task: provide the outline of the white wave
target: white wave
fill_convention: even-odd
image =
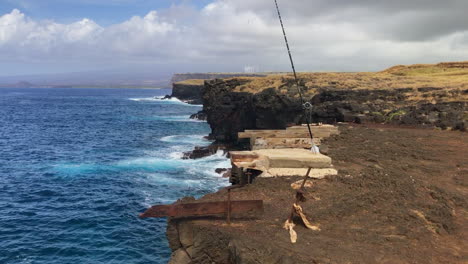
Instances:
[[[196,119],[192,119],[191,120],[190,115],[180,115],[176,116],[154,116],[155,120],[158,120],[172,122],[198,122],[205,123],[206,121]]]
[[[142,102],[146,101],[153,102],[162,102],[176,104],[180,104],[190,106],[200,107],[203,105],[200,105],[190,104],[175,97],[167,98],[163,98],[166,96],[157,96],[153,97],[135,98],[129,98],[129,100],[133,101]]]
[[[229,186],[228,179],[220,177],[215,171],[216,168],[230,168],[230,161],[224,154],[222,150],[213,155],[199,159],[188,159],[184,160],[170,155],[166,158],[150,157],[143,157],[125,160],[115,165],[121,169],[126,169],[134,171],[143,171],[149,181],[159,185],[172,186],[180,188],[215,191],[222,187]],[[147,199],[153,200],[150,194]]]
[[[174,143],[195,145],[198,146],[206,146],[213,142],[205,138],[205,135],[172,135],[170,136],[166,136],[161,138],[160,141]]]
[[[171,152],[169,155],[170,158],[173,159],[182,159],[182,158],[184,155],[184,153],[182,152]]]
[[[144,201],[140,202],[140,205],[143,207],[148,208],[155,204],[168,204],[172,203],[176,201],[176,199],[169,198],[165,197],[164,198],[160,197],[153,197],[153,196],[150,192],[144,191],[142,191],[144,199]]]
[[[211,168],[226,167],[230,166],[229,160],[220,149],[216,154],[202,158],[198,159],[181,159],[169,156],[165,157],[150,157],[152,156],[141,157],[124,160],[118,162],[113,164],[112,166],[122,168],[129,168],[137,170],[140,168],[149,168],[157,170],[161,169],[165,170],[168,169],[172,169],[176,170],[181,169],[185,170],[185,168],[190,166],[200,168]]]

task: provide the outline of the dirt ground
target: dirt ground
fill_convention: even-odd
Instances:
[[[301,204],[311,223],[320,225],[321,231],[308,230],[296,219],[297,244],[292,244],[289,239],[289,233],[281,227],[289,215],[294,198],[294,190],[289,186],[300,177],[268,179],[256,179],[254,184],[232,191],[232,200],[264,199],[264,216],[254,220],[234,220],[232,225],[228,226],[221,220],[195,220],[194,224],[213,229],[219,234],[227,234],[235,240],[238,252],[231,253],[231,262],[246,263],[468,263],[468,133],[373,125],[341,126],[341,134],[325,141],[334,164],[340,175],[320,180],[313,180],[313,186],[307,189],[307,201]],[[205,196],[202,200],[224,200],[227,192],[223,191]]]

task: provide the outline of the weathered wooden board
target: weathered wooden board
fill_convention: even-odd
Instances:
[[[251,146],[250,146],[252,150],[267,149],[295,148],[301,148],[310,149],[312,146],[312,140],[307,137],[305,138],[251,138]],[[321,138],[314,138],[313,141],[315,145],[321,145]]]
[[[267,129],[261,130],[246,130],[243,132],[239,132],[238,135],[239,138],[253,138],[257,137],[268,138],[303,138],[303,137],[307,138],[310,136],[308,130],[307,126],[292,126],[294,127],[289,127],[285,129],[279,130],[271,130]],[[338,127],[330,125],[322,125],[320,126],[311,126],[311,130],[315,138],[325,138],[331,135],[339,134]]]
[[[189,203],[182,204],[162,205],[157,205],[153,206],[140,215],[140,218],[157,217],[179,217],[206,216],[222,214],[227,213],[228,205],[227,200],[222,202],[211,202]],[[240,213],[245,213],[253,211],[263,212],[263,200],[247,200],[243,201],[230,201],[231,214]]]
[[[305,130],[301,130],[297,129],[299,130],[283,130],[279,131],[273,130],[263,130],[253,131],[239,132],[238,134],[238,138],[254,138],[258,137],[267,138],[303,138],[310,137],[309,131]],[[326,138],[330,136],[332,134],[328,131],[315,131],[317,132],[313,132],[313,136],[319,138]]]

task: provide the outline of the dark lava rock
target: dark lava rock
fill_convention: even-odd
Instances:
[[[459,90],[447,91],[432,87],[389,89],[347,89],[325,88],[316,88],[315,95],[311,98],[304,98],[313,104],[311,118],[313,122],[331,123],[342,122],[365,123],[373,122],[412,125],[434,126],[449,129],[456,129],[465,130],[467,102],[454,101],[430,103],[426,99],[416,102],[407,99],[414,95],[424,97],[425,93],[445,92],[439,96],[446,98],[456,98],[465,91]],[[217,79],[205,82],[202,94],[204,105],[203,111],[212,130],[210,137],[218,142],[234,144],[238,142],[237,133],[249,129],[284,129],[287,125],[305,123],[306,118],[299,100],[294,92],[290,88],[286,94],[280,92],[283,87],[292,85],[286,78],[282,87],[277,88],[269,88],[255,94],[251,93],[234,91],[236,87],[247,84],[250,80],[242,79],[231,79],[223,80]],[[439,95],[429,94],[428,98]]]
[[[215,80],[205,82],[205,88],[203,92],[204,110],[207,116],[207,120],[212,130],[210,138],[222,142],[236,143],[237,139],[237,133],[246,129],[258,129],[285,128],[288,123],[298,123],[304,113],[298,99],[292,99],[285,95],[279,94],[277,90],[273,89],[267,89],[259,93],[254,94],[243,92],[233,92],[234,88],[246,82],[246,80],[230,79],[232,80]]]
[[[219,168],[215,169],[215,172],[219,174],[220,174],[227,171],[229,169],[225,168]]]
[[[202,97],[202,92],[204,88],[204,85],[191,85],[193,84],[187,85],[189,84],[174,83],[173,86],[172,95],[170,96],[177,98],[190,104],[203,104]]]
[[[197,159],[209,156],[214,154],[217,152],[213,152],[210,148],[206,147],[197,147],[193,150],[188,152],[184,152],[182,159]]]
[[[216,144],[212,144],[212,145],[205,147],[195,147],[195,149],[191,151],[185,152],[184,151],[182,159],[197,159],[202,158],[216,154],[218,150],[222,150],[226,153],[226,147],[223,145]]]
[[[199,120],[204,121],[208,120],[207,119],[207,116],[205,112],[201,111],[198,111],[200,112],[191,115],[190,118],[191,119]]]

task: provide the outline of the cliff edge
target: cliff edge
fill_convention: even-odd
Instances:
[[[467,130],[468,114],[467,110],[468,94],[468,63],[444,63],[433,65],[396,66],[382,72],[372,73],[299,73],[300,84],[305,94],[305,100],[311,102],[313,106],[311,116],[313,122],[333,123],[338,122],[373,123],[383,123],[433,127],[452,130]],[[292,75],[277,74],[264,77],[241,77],[206,81],[202,93],[204,105],[203,110],[212,129],[211,138],[223,142],[237,142],[237,133],[247,129],[283,129],[289,124],[305,123],[305,118]]]

